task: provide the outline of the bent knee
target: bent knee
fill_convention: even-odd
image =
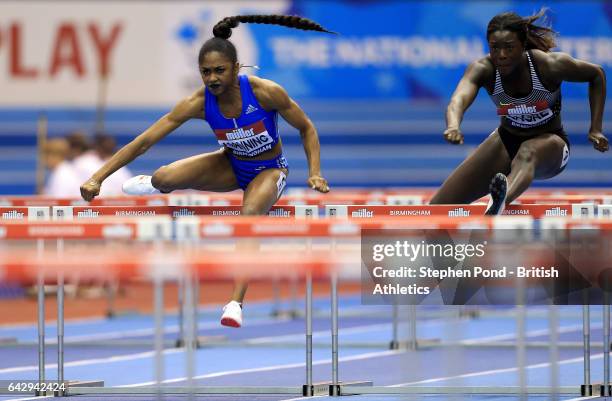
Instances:
[[[268,212],[264,210],[256,205],[247,203],[246,203],[242,205],[241,214],[244,215],[249,216],[264,215]]]

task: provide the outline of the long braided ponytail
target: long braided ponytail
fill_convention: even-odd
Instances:
[[[547,52],[556,46],[555,40],[556,32],[548,26],[536,25],[535,22],[541,18],[545,17],[546,9],[544,8],[535,14],[527,17],[522,17],[513,12],[508,12],[499,14],[492,18],[487,27],[487,39],[494,32],[503,30],[507,30],[516,33],[520,41],[524,44],[526,49],[538,49]]]
[[[231,29],[237,27],[240,22],[245,23],[268,24],[276,25],[305,30],[310,30],[329,33],[335,33],[330,31],[329,31],[314,21],[296,16],[280,15],[245,15],[239,16],[226,17],[215,25],[213,29],[213,35],[220,38],[227,39],[232,35]]]
[[[329,33],[336,33],[326,29],[319,24],[309,19],[296,16],[282,15],[238,15],[224,18],[213,27],[213,38],[204,43],[200,50],[198,59],[201,64],[204,55],[210,51],[218,51],[226,55],[233,62],[237,62],[237,53],[233,44],[227,40],[232,36],[232,29],[237,27],[241,23],[249,23],[279,25],[291,28]]]

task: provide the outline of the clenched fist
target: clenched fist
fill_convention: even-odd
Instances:
[[[307,182],[310,188],[314,190],[318,191],[322,193],[326,193],[330,191],[330,189],[326,179],[319,175],[313,175],[308,178]]]
[[[93,198],[99,194],[101,186],[101,182],[92,178],[87,181],[81,185],[80,189],[81,195],[84,200],[90,202]]]

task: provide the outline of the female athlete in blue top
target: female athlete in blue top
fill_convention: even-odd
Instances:
[[[563,81],[588,82],[591,122],[588,137],[597,151],[604,152],[608,150],[608,141],[602,132],[602,119],[606,93],[606,80],[604,71],[601,66],[575,59],[564,53],[549,52],[555,47],[554,30],[533,23],[545,14],[543,10],[536,14],[525,18],[511,12],[497,15],[488,24],[487,32],[490,54],[470,65],[458,85],[447,108],[444,138],[452,144],[463,144],[463,136],[460,126],[464,113],[474,100],[480,87],[484,87],[494,103],[501,120],[500,125],[447,179],[431,200],[431,204],[460,204],[472,202],[487,194],[491,193],[491,201],[486,213],[491,215],[500,214],[507,203],[511,202],[527,189],[533,180],[550,178],[560,173],[565,167],[569,157],[569,140],[563,129],[560,116],[561,104],[560,86]]]
[[[329,32],[319,25],[305,18],[279,15],[250,15],[225,18],[213,27],[214,37],[204,43],[199,52],[199,68],[204,85],[190,96],[181,101],[168,113],[114,155],[106,164],[81,186],[82,197],[88,202],[98,195],[103,181],[114,172],[129,163],[186,121],[192,119],[207,120],[222,148],[216,151],[190,157],[160,168],[151,176],[138,176],[124,184],[124,191],[131,194],[143,194],[158,191],[165,193],[181,189],[223,192],[240,188],[244,190],[242,209],[242,215],[265,215],[282,194],[289,166],[282,152],[282,146],[278,131],[277,113],[300,132],[309,166],[308,186],[324,194],[330,189],[320,170],[320,148],[317,131],[311,121],[280,85],[265,79],[240,75],[236,48],[228,39],[239,22],[275,24],[299,29]],[[242,322],[241,306],[248,284],[242,281],[236,283],[232,301],[224,309],[222,324],[239,328]]]

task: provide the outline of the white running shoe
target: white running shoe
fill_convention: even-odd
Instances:
[[[223,310],[223,314],[221,318],[221,324],[224,326],[239,328],[242,326],[242,308],[240,304],[236,301],[231,300],[228,304],[224,306]]]
[[[152,176],[146,175],[140,175],[133,177],[123,183],[122,189],[125,194],[132,195],[141,195],[156,194],[161,192],[154,187],[151,182]]]
[[[490,199],[485,215],[501,215],[505,208],[506,199],[507,195],[507,179],[505,175],[501,173],[497,173],[493,178],[490,184],[489,191],[490,189]]]

